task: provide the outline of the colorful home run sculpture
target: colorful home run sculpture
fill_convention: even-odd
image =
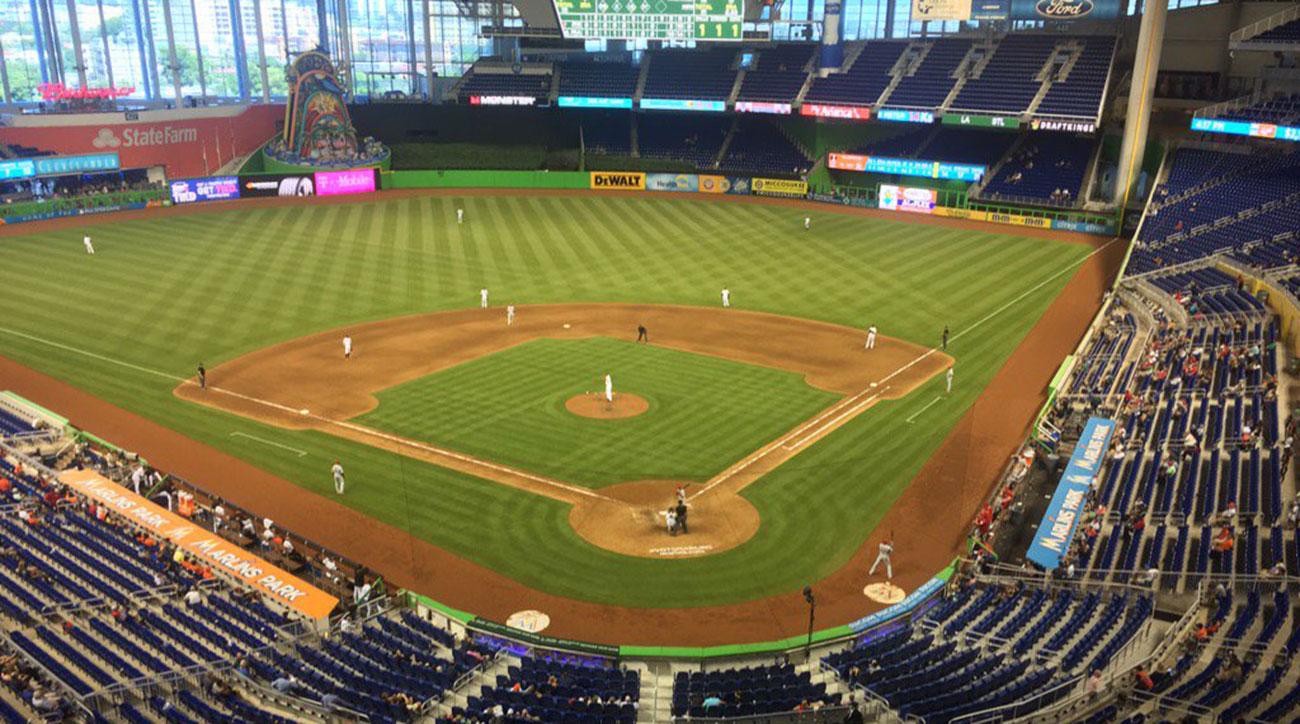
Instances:
[[[299,55],[286,69],[289,90],[283,133],[266,147],[267,154],[280,161],[317,166],[357,166],[381,163],[388,155],[388,150],[372,138],[359,139],[351,121],[344,98],[346,93],[328,56],[316,49]]]

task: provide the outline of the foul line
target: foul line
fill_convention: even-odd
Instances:
[[[282,412],[345,428],[357,432],[447,457],[466,463],[516,476],[573,493],[603,500],[614,500],[588,489],[570,485],[481,459],[428,445],[343,421],[338,421],[288,406],[215,386],[207,386],[209,392],[223,394]],[[196,386],[192,380],[169,373],[141,366],[68,345],[0,326],[0,333],[5,333],[62,350],[127,368],[187,385]],[[252,438],[297,452],[301,451],[257,438]]]
[[[488,461],[439,448],[342,421],[337,421],[270,401],[215,387],[209,390],[281,411],[305,417],[462,461],[597,499],[612,500],[593,491],[517,470]],[[766,446],[745,460],[720,474],[689,499],[697,498],[788,443],[792,439],[830,415],[836,414],[842,406],[852,406],[851,410],[836,417],[837,421],[861,409],[878,398],[879,392],[863,403],[858,399],[873,392],[876,388],[941,350],[934,346],[861,391],[837,403],[794,430]],[[185,384],[194,384],[190,379],[145,367],[1,326],[0,332],[137,371]],[[1118,241],[1117,236],[1075,262],[1066,266],[974,323],[952,335],[951,342],[978,328],[1056,279],[1074,270]],[[814,434],[806,436],[792,449],[798,448],[835,422],[821,426]]]
[[[866,388],[836,403],[799,427],[766,445],[738,464],[725,470],[709,482],[700,491],[688,497],[690,501],[703,495],[778,449],[793,450],[805,444],[817,435],[806,435],[798,444],[791,446],[790,440],[827,417],[838,412],[842,406],[852,405],[853,409],[838,416],[837,421],[864,407],[868,403],[876,400],[878,393],[865,403],[857,403],[858,399],[873,392],[876,388],[938,352],[944,351],[938,347],[932,347]],[[953,341],[975,330],[1050,283],[1064,275],[1072,272],[1119,240],[1117,236],[1048,277],[967,327],[950,336],[949,341]],[[819,428],[819,432],[832,425],[828,423]]]
[[[942,396],[938,396],[904,421],[907,423],[912,424],[914,419],[926,410],[944,398]]]
[[[230,433],[230,437],[240,437],[259,442],[268,445],[284,449],[295,453],[300,457],[305,457],[308,453],[292,447],[251,435],[238,431]]]

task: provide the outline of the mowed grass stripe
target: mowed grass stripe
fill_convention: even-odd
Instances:
[[[0,299],[0,325],[178,375],[285,339],[400,314],[475,306],[480,285],[499,288],[520,304],[614,300],[716,306],[721,282],[733,285],[739,306],[860,327],[875,320],[887,334],[934,345],[945,322],[957,333],[1087,254],[1085,246],[814,211],[813,231],[802,232],[803,211],[673,198],[526,198],[474,196],[232,211],[93,225],[88,232],[103,244],[93,259],[81,251],[79,230],[0,239],[0,267],[30,286]],[[0,333],[1,352],[324,495],[333,496],[327,463],[338,457],[348,463],[350,490],[341,502],[524,582],[552,592],[620,605],[687,606],[723,603],[795,589],[846,561],[1069,278],[1065,273],[954,344],[958,374],[954,393],[907,425],[902,421],[933,399],[941,380],[902,400],[876,406],[744,491],[765,520],[756,538],[727,554],[689,561],[632,559],[593,549],[568,528],[566,506],[319,432],[281,430],[175,400],[165,379]],[[627,474],[686,471],[687,457],[616,462]],[[229,435],[238,431],[307,451],[304,458]],[[709,448],[747,424],[699,433],[697,448]],[[643,418],[655,432],[681,424],[672,408],[659,419]],[[332,281],[350,279],[351,303],[332,292]],[[491,264],[476,236],[498,240]],[[772,420],[767,399],[747,413]],[[454,224],[457,205],[468,211],[464,227]],[[628,270],[622,275],[593,273],[597,269]]]
[[[796,374],[619,340],[597,338],[585,340],[536,340],[378,393],[379,408],[356,419],[360,424],[503,461],[580,484],[596,486],[645,478],[679,477],[702,482],[839,398],[809,386]],[[614,373],[615,389],[640,395],[652,403],[652,414],[621,420],[592,420],[569,414],[562,405],[570,396],[600,393],[606,371]]]

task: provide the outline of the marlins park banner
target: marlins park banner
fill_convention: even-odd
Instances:
[[[59,476],[59,481],[159,538],[168,541],[225,576],[236,579],[314,620],[327,618],[338,603],[338,599],[283,570],[251,554],[214,533],[146,499],[92,471],[84,470],[68,470]]]
[[[1055,570],[1068,550],[1084,506],[1087,495],[1098,476],[1116,423],[1106,418],[1090,417],[1086,425],[1034,537],[1027,554],[1028,559],[1047,570]]]
[[[806,181],[796,180],[761,178],[756,177],[751,180],[751,188],[753,193],[759,195],[794,197],[804,197],[808,192],[808,185]]]
[[[646,190],[646,174],[639,172],[590,172],[590,188],[602,190]]]

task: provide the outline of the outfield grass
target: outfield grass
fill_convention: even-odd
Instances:
[[[333,458],[348,460],[349,492],[341,502],[540,589],[595,601],[640,606],[690,606],[731,602],[796,589],[846,561],[1070,277],[1057,272],[1089,251],[1082,245],[813,211],[813,230],[801,229],[803,210],[661,197],[439,197],[384,199],[347,205],[244,209],[113,224],[110,216],[90,228],[98,254],[85,255],[79,230],[0,239],[0,269],[6,270],[6,293],[0,296],[0,352],[324,495],[333,495],[327,469]],[[959,382],[952,395],[905,425],[903,421],[931,402],[943,381],[936,379],[902,400],[879,404],[743,492],[764,516],[761,530],[748,543],[715,557],[669,561],[625,557],[592,547],[571,531],[565,505],[314,431],[284,431],[179,400],[170,391],[202,359],[208,366],[304,334],[401,314],[473,306],[483,285],[518,304],[607,301],[713,305],[723,284],[732,288],[736,306],[857,326],[875,321],[883,334],[934,345],[944,324],[952,326]],[[235,431],[306,451],[303,458],[240,436]],[[16,335],[14,331],[85,351],[93,357]],[[483,534],[482,520],[511,521]],[[403,499],[437,501],[426,506],[404,506]],[[964,330],[1005,307],[968,336]],[[457,207],[466,208],[467,223],[455,224]]]
[[[643,479],[704,481],[840,398],[836,394],[814,389],[795,373],[605,337],[582,340],[535,340],[377,393],[379,407],[354,421],[412,439],[430,441],[463,452],[590,487]],[[638,394],[649,402],[651,408],[639,417],[611,420],[583,418],[566,411],[563,403],[573,396],[604,389],[598,375],[614,369],[616,390]]]

